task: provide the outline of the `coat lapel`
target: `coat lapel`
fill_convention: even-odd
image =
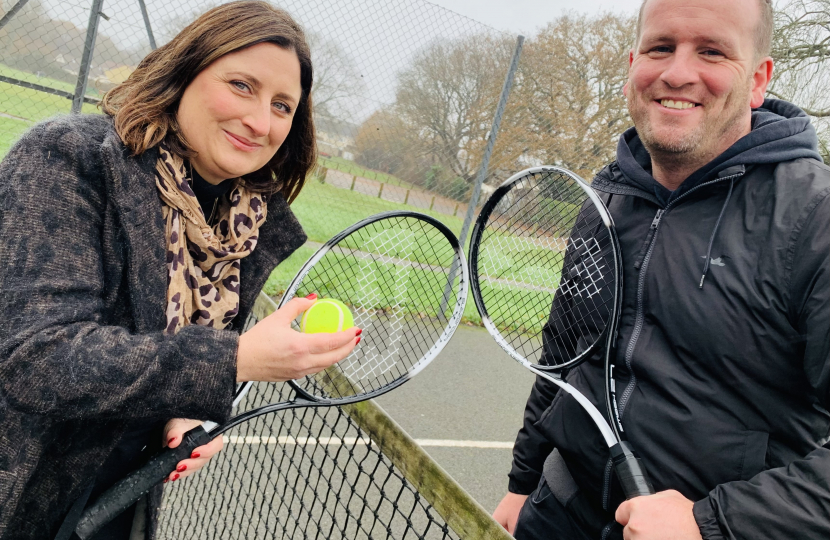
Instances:
[[[103,144],[103,155],[113,200],[127,239],[128,283],[137,332],[156,331],[165,328],[165,317],[167,278],[164,231],[160,200],[157,193],[154,176],[154,168],[159,154],[155,148],[133,158],[113,129],[106,137]]]

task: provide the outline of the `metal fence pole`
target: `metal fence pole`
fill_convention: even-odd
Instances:
[[[144,0],[138,0],[138,1],[143,18],[147,33],[150,45],[152,50],[155,50],[157,47],[150,22],[149,17]]]
[[[472,222],[481,192],[481,186],[486,178],[490,159],[503,115],[512,87],[525,37],[519,34],[510,65],[503,87],[479,171],[475,182],[473,191],[462,228],[460,238],[461,246],[465,246],[467,235]]]
[[[93,0],[90,15],[85,43],[77,82],[72,102],[72,108],[71,112],[74,114],[80,113],[85,96],[94,48],[103,2],[103,0]]]
[[[465,247],[467,235],[473,218],[480,194],[482,185],[487,175],[489,162],[503,115],[513,83],[524,41],[524,36],[518,35],[516,45],[504,83],[485,150],[461,231],[460,240],[461,248]],[[439,314],[443,317],[452,292],[452,288],[458,269],[454,261],[444,292]]]
[[[0,20],[0,28],[1,30],[28,1],[29,0],[19,0]]]

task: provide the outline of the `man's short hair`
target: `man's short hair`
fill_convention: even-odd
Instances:
[[[760,19],[755,34],[755,38],[756,58],[759,60],[770,55],[774,23],[774,16],[772,0],[758,0],[761,11]],[[635,47],[638,45],[642,30],[643,15],[645,6],[648,0],[643,0],[639,10]]]

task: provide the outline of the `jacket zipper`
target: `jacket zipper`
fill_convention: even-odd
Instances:
[[[744,172],[715,179],[705,183],[698,185],[671,202],[663,209],[658,210],[652,222],[649,233],[650,237],[647,251],[639,270],[635,323],[631,338],[626,349],[625,358],[625,363],[629,373],[629,381],[620,399],[619,406],[619,416],[621,421],[623,417],[627,403],[636,385],[636,377],[632,368],[632,360],[635,347],[644,324],[644,316],[643,303],[645,279],[649,261],[653,251],[661,219],[667,211],[685,197],[699,189],[716,183],[735,179],[743,176]]]

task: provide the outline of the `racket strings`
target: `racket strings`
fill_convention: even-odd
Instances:
[[[612,252],[611,237],[598,210],[578,182],[566,174],[557,170],[529,174],[514,184],[493,209],[480,233],[477,267],[479,292],[490,320],[513,349],[533,363],[565,364],[594,343],[603,332],[612,308],[617,277]]]
[[[373,222],[355,231],[335,245],[316,263],[302,280],[294,294],[301,297],[315,291],[321,298],[336,298],[351,307],[356,327],[363,329],[362,340],[351,355],[331,368],[298,381],[304,390],[319,397],[336,399],[374,392],[399,380],[412,372],[445,331],[446,323],[460,302],[459,293],[463,277],[459,270],[460,254],[442,232],[426,221],[411,216],[401,216]]]

